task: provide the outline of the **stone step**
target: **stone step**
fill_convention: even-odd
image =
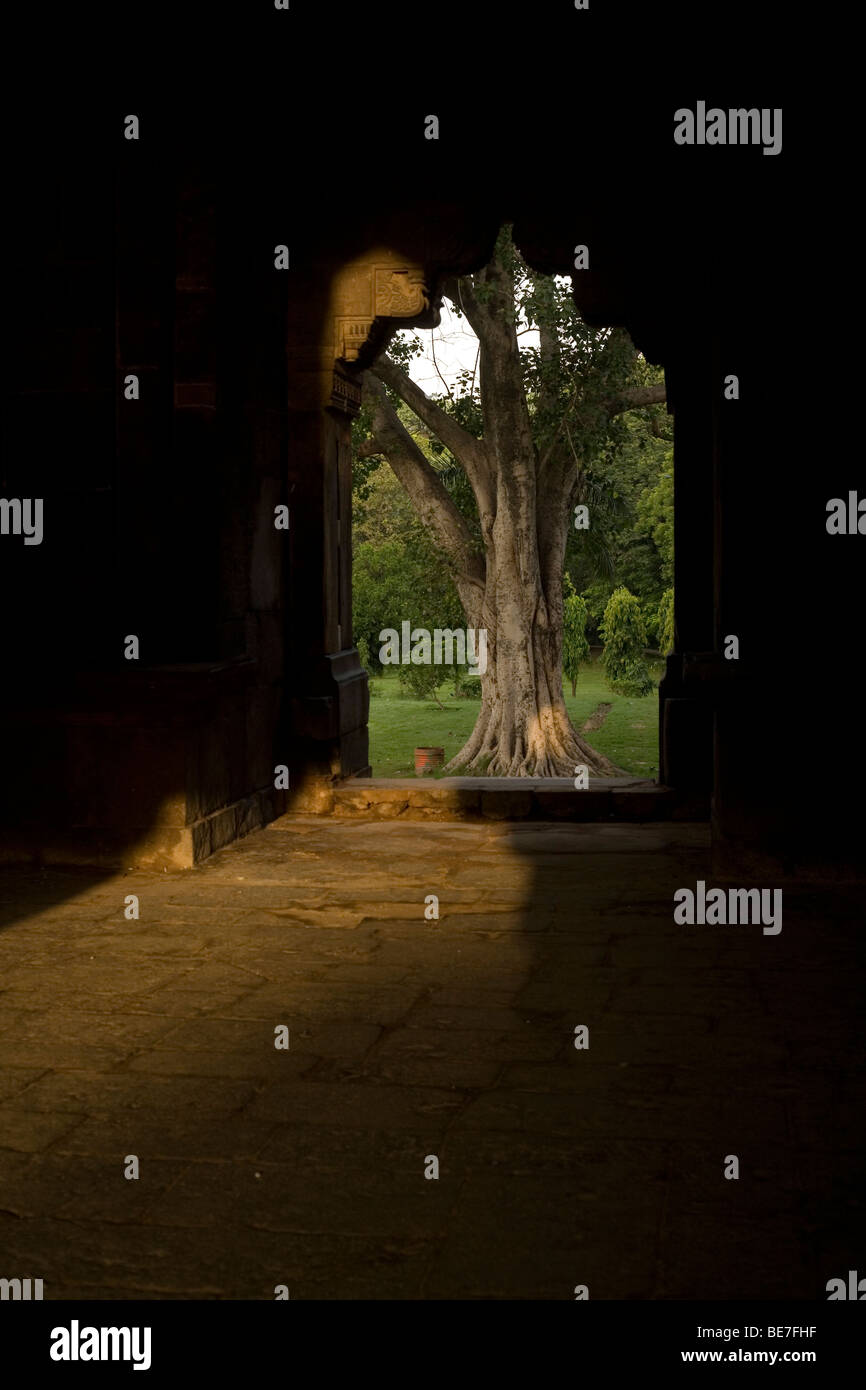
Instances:
[[[675,790],[641,778],[589,778],[589,789],[576,790],[571,778],[534,779],[516,778],[452,777],[442,778],[421,777],[415,778],[351,778],[333,788],[333,813],[336,817],[375,820],[494,820],[657,821],[661,820],[698,821],[709,819],[708,798]]]

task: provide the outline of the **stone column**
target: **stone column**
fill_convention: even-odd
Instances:
[[[332,785],[342,777],[370,775],[367,724],[369,705],[368,679],[352,641],[351,585],[352,421],[361,406],[360,374],[396,327],[428,323],[432,311],[423,268],[380,246],[340,262],[338,249],[312,256],[289,286],[290,495],[292,499],[293,670],[291,708],[292,755],[298,776],[289,803],[293,810],[330,810]]]
[[[807,652],[812,637],[826,630],[826,572],[816,558],[814,542],[804,543],[804,535],[816,537],[823,527],[822,507],[802,497],[789,469],[802,444],[791,427],[790,358],[773,327],[782,312],[780,287],[775,298],[766,291],[752,301],[750,317],[728,325],[719,333],[714,389],[716,423],[717,557],[715,580],[715,648],[719,652],[715,732],[715,790],[712,816],[715,865],[720,872],[774,877],[832,856],[833,843],[825,843],[833,809],[803,791],[809,767]],[[739,399],[725,399],[725,380],[736,375]],[[738,659],[724,659],[726,638],[738,640]],[[821,769],[821,794],[829,788]]]
[[[290,480],[292,540],[292,668],[287,674],[291,695],[291,765],[295,773],[289,802],[291,809],[330,810],[330,790],[335,780],[352,775],[369,775],[367,722],[369,699],[367,676],[352,643],[351,608],[351,417],[360,404],[360,388],[331,365],[330,392],[318,410],[290,411]],[[320,382],[323,395],[328,383],[324,373]]]

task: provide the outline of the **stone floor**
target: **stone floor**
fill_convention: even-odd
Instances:
[[[392,823],[285,818],[186,872],[109,874],[25,869],[5,872],[0,913],[0,1277],[43,1278],[46,1298],[271,1298],[282,1283],[294,1299],[573,1299],[578,1284],[594,1299],[825,1298],[826,1280],[863,1266],[863,1042],[857,1014],[863,913],[855,890],[785,890],[783,932],[766,937],[759,926],[681,927],[672,922],[672,892],[709,875],[705,825]],[[739,1156],[739,1181],[724,1179],[726,1155]],[[440,920],[425,920],[424,898],[438,895]],[[123,916],[128,894],[140,898],[140,920]],[[574,1048],[577,1026],[589,1027],[589,1049]],[[128,1155],[138,1156],[140,1178],[123,1177]],[[273,1046],[278,1026],[289,1028],[289,1050]],[[440,1177],[424,1177],[435,1155]]]

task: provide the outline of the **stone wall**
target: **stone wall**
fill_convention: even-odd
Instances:
[[[254,106],[200,132],[196,113],[151,113],[138,143],[73,123],[65,138],[89,157],[69,164],[61,140],[53,168],[25,171],[10,263],[11,339],[16,348],[7,401],[3,495],[45,498],[45,543],[33,548],[2,538],[8,675],[1,694],[5,755],[3,824],[11,854],[124,856],[164,824],[168,853],[185,863],[283,810],[327,810],[336,781],[368,773],[366,679],[351,640],[350,426],[358,401],[358,374],[400,325],[433,323],[442,274],[480,267],[503,220],[533,267],[568,275],[576,243],[591,246],[591,270],[575,277],[576,300],[591,323],[625,325],[650,360],[664,365],[675,420],[677,640],[662,690],[660,768],[668,785],[712,798],[716,852],[776,866],[856,862],[858,828],[840,813],[851,770],[820,728],[822,711],[805,687],[810,635],[820,629],[831,654],[851,647],[851,605],[862,581],[857,538],[826,535],[825,501],[848,490],[851,469],[821,402],[832,399],[832,370],[816,355],[808,390],[792,379],[786,348],[802,329],[803,303],[821,303],[815,283],[795,295],[783,262],[796,200],[783,163],[756,150],[723,151],[713,164],[658,138],[652,165],[623,172],[614,156],[633,136],[626,107],[599,122],[577,96],[564,124],[550,110],[507,112],[494,129],[474,112],[443,109],[442,139],[424,144],[423,129],[371,110],[364,150],[346,158],[340,115],[324,111],[287,168],[277,127]],[[448,158],[462,120],[469,148],[487,152],[482,182],[473,163]],[[668,130],[670,111],[648,99],[647,130]],[[579,175],[574,165],[573,125],[584,118]],[[721,656],[729,632],[740,636],[739,662]],[[126,635],[140,637],[139,662],[124,660]],[[275,766],[290,767],[289,794],[275,787]],[[723,398],[728,373],[739,377],[739,399]],[[287,532],[272,523],[278,505],[289,507]],[[275,248],[289,247],[289,269],[275,268]],[[138,378],[139,400],[124,398],[129,375]]]

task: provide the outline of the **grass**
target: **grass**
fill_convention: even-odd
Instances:
[[[402,695],[396,671],[390,669],[381,677],[371,678],[370,731],[370,759],[374,777],[414,777],[414,747],[442,746],[446,762],[460,750],[474,727],[481,701],[453,698],[446,683],[436,692],[445,709],[440,709],[433,700],[421,700]],[[581,670],[575,698],[566,693],[566,705],[577,730],[602,702],[612,705],[603,726],[584,736],[590,744],[630,774],[651,778],[657,776],[658,722],[658,701],[656,693],[645,698],[627,698],[609,691],[603,671],[597,660]]]

